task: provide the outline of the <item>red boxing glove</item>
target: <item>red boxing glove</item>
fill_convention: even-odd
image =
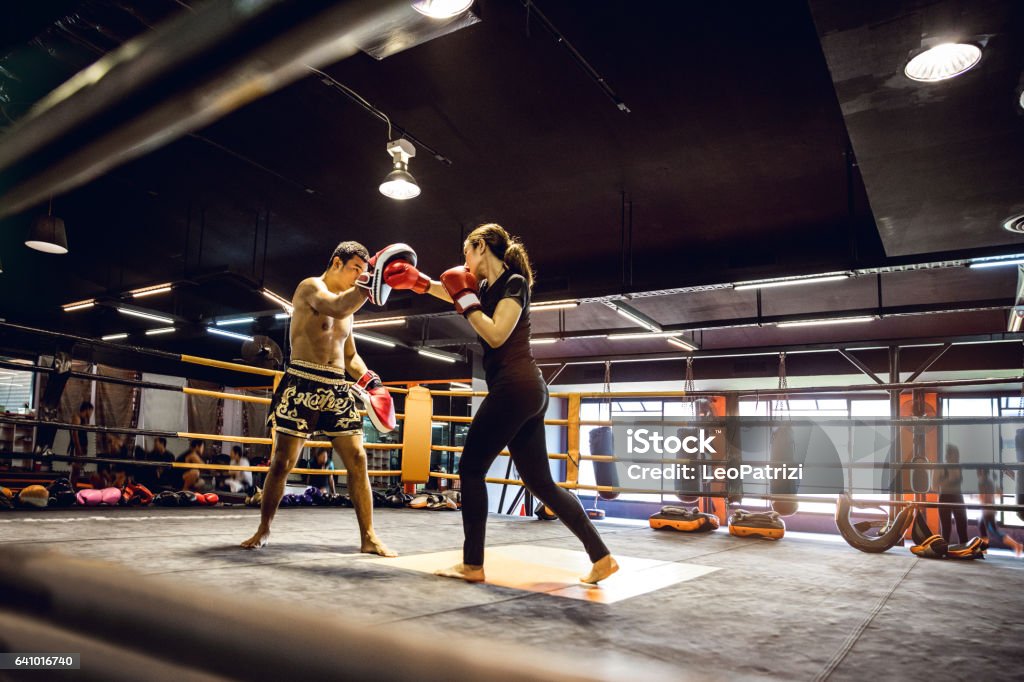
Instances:
[[[353,394],[360,399],[364,406],[367,414],[374,426],[381,433],[387,433],[394,430],[397,425],[393,400],[377,374],[372,371],[367,371],[352,387]]]
[[[465,266],[457,266],[446,271],[441,275],[440,280],[445,289],[452,298],[457,312],[465,316],[482,307],[478,296],[478,286],[476,278]]]
[[[415,266],[405,261],[393,261],[386,266],[383,272],[384,283],[396,290],[406,290],[410,289],[419,294],[428,293],[432,281],[420,272]]]

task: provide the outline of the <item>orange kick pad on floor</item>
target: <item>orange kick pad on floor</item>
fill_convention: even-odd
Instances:
[[[577,580],[589,572],[591,564],[585,552],[530,545],[509,545],[487,549],[485,555],[486,584],[599,603],[608,604],[651,592],[702,576],[719,569],[714,567],[637,558],[619,555],[615,557],[620,567],[617,573],[594,587],[581,583]],[[461,561],[461,549],[443,552],[369,560],[381,565],[426,573],[455,565]],[[454,580],[439,577],[438,580]]]

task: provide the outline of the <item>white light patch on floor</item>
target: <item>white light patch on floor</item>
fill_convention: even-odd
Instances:
[[[591,563],[585,552],[530,545],[508,545],[487,549],[485,555],[486,584],[603,604],[610,604],[694,579],[720,569],[713,567],[686,563],[670,562],[615,555],[620,568],[617,573],[595,586],[580,583],[578,578],[589,573]],[[448,551],[391,558],[369,559],[379,565],[426,573],[453,566],[461,561],[461,550]],[[436,580],[454,580],[438,576]]]

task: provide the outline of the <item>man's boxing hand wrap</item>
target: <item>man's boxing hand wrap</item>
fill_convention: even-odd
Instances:
[[[362,402],[368,416],[378,432],[385,433],[393,431],[397,425],[393,400],[377,374],[372,371],[367,371],[352,387],[352,391]]]
[[[400,261],[416,265],[417,257],[415,251],[406,244],[399,243],[390,245],[379,251],[368,260],[368,271],[360,275],[356,282],[357,286],[366,290],[370,302],[380,306],[385,305],[392,289],[384,280],[384,272],[389,264]]]
[[[482,307],[478,295],[478,286],[476,278],[465,266],[457,266],[446,271],[441,275],[440,280],[446,291],[452,297],[457,312],[465,316]]]
[[[384,282],[393,289],[404,290],[411,290],[419,294],[423,294],[429,291],[431,283],[430,278],[424,275],[413,265],[405,261],[392,261],[385,269],[383,275]]]

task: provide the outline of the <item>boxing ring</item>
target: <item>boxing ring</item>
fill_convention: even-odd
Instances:
[[[599,528],[623,569],[597,589],[572,584],[583,556],[555,523],[498,515],[490,520],[487,584],[475,586],[432,577],[429,569],[459,556],[461,515],[394,509],[375,509],[377,530],[404,555],[396,559],[369,557],[347,543],[356,536],[353,513],[293,507],[277,515],[274,543],[255,554],[236,548],[257,518],[258,510],[223,505],[189,509],[93,507],[0,512],[0,587],[19,597],[0,608],[1,638],[6,649],[81,652],[86,679],[135,679],[142,666],[156,678],[230,679],[277,676],[299,669],[358,680],[414,676],[426,679],[615,679],[638,674],[647,679],[691,679],[711,651],[736,675],[781,674],[812,677],[824,670],[864,670],[863,658],[843,644],[848,632],[859,631],[859,643],[878,640],[865,623],[898,628],[912,578],[941,580],[946,562],[923,561],[924,554],[889,551],[886,556],[850,550],[853,542],[810,540],[796,532],[777,544],[735,537],[724,532],[686,535],[608,519]],[[459,453],[458,446],[431,444],[434,424],[469,424],[471,417],[433,409],[440,400],[486,396],[482,391],[432,390],[426,385],[389,388],[400,403],[400,443],[368,445],[401,453],[401,466],[369,472],[416,487],[458,475],[430,470],[431,455]],[[564,435],[565,451],[549,453],[552,463],[564,465],[563,488],[609,494],[636,493],[640,488],[580,483],[579,463],[613,464],[618,456],[586,454],[581,427],[609,427],[611,420],[581,418],[584,401],[657,397],[678,400],[719,395],[723,392],[553,393],[564,412],[545,421]],[[778,646],[788,655],[800,650],[802,663],[787,659],[751,668],[747,654],[768,634],[763,629],[736,630],[725,623],[771,623],[785,633]],[[833,634],[822,633],[807,612],[806,582],[824,585],[838,601]],[[996,561],[955,563],[973,584],[990,579],[1012,585],[1016,575]],[[273,370],[167,354],[184,372],[204,366],[277,380]],[[272,439],[220,434],[139,429],[135,435],[164,434],[215,441],[270,444]],[[703,490],[692,504],[716,514],[725,512],[730,490]],[[925,493],[910,492],[885,505],[905,521],[913,504],[932,510]],[[33,427],[126,432],[125,428],[81,425],[39,419]],[[837,496],[767,494],[766,501],[838,501]],[[178,467],[261,472],[267,467],[172,463]],[[669,634],[702,610],[701,626],[684,637]],[[187,387],[138,381],[139,390],[186,392]],[[188,388],[195,395],[225,400],[240,399],[227,391]],[[773,585],[770,592],[751,599],[750,577]],[[906,473],[946,465],[909,461],[899,463]],[[66,458],[39,452],[5,454],[35,461]],[[517,477],[489,477],[495,485],[522,486]],[[300,473],[343,476],[344,472],[297,468]],[[895,419],[894,428],[910,428],[923,420]],[[922,384],[886,385],[882,390],[914,390]],[[129,358],[137,348],[105,344]],[[248,403],[266,405],[266,397],[242,396]],[[930,550],[936,542],[926,536],[918,545]],[[975,615],[965,614],[964,625],[976,628]],[[309,448],[329,447],[329,442],[308,441]],[[54,375],[54,367],[38,367],[38,374]],[[111,378],[87,374],[78,378],[103,381]],[[779,391],[765,391],[760,398],[777,398]],[[992,507],[1016,512],[1014,504]]]
[[[620,463],[712,465],[720,468],[729,465],[771,466],[778,458],[751,458],[731,447],[717,459],[661,458],[623,458],[609,441],[607,454],[581,454],[581,429],[585,426],[611,428],[613,420],[580,418],[584,400],[608,401],[653,398],[685,401],[753,398],[759,401],[780,401],[790,396],[871,391],[897,395],[905,391],[1024,382],[1024,377],[963,380],[858,385],[843,387],[809,387],[756,391],[732,391],[550,392],[551,399],[563,401],[564,418],[545,418],[544,424],[561,429],[567,451],[548,453],[551,461],[564,463],[564,476],[555,482],[566,490],[596,492],[601,498],[612,499],[623,493],[657,495],[672,493],[672,489],[580,483],[580,463],[591,462],[607,474]],[[432,481],[458,481],[458,474],[431,470],[431,455],[437,453],[459,454],[461,447],[433,443],[432,429],[439,424],[469,424],[472,416],[434,413],[435,398],[483,398],[487,393],[469,390],[433,390],[413,382],[408,388],[390,385],[389,390],[406,408],[398,412],[400,443],[363,443],[364,450],[398,452],[401,468],[369,470],[369,477],[399,480],[409,494]],[[33,453],[0,453],[3,459],[119,464],[136,467],[157,466],[223,473],[240,472],[265,473],[269,467],[187,462],[158,462],[110,457],[79,458],[56,455],[51,450],[54,432],[60,430],[199,440],[213,442],[273,446],[273,437],[114,427],[57,421],[57,401],[44,395],[39,418],[0,415],[0,423],[37,429]],[[902,450],[902,455],[889,462],[828,461],[819,466],[851,472],[858,469],[889,469],[913,482],[894,492],[888,502],[872,500],[871,505],[887,505],[892,522],[906,506],[925,505],[930,509],[952,507],[1024,513],[1023,505],[938,502],[915,478],[930,471],[957,467],[923,455],[924,442],[914,442],[916,430],[980,422],[973,418],[897,417],[878,421],[894,435],[894,451]],[[680,499],[726,521],[726,501],[765,500],[785,516],[794,512],[800,502],[836,504],[840,493],[850,498],[856,491],[851,482],[827,497],[773,487],[769,492],[736,491],[725,485],[705,485]],[[268,406],[271,398],[72,371],[66,357],[55,356],[51,367],[0,360],[0,367],[45,375],[61,389],[70,378],[134,386],[140,390],[173,391],[196,396]],[[159,351],[0,323],[0,329],[80,344],[101,346],[125,355],[142,354],[173,362],[182,367],[198,366],[270,378],[274,390],[284,372],[239,363]],[[687,424],[721,432],[730,427],[725,418],[690,417]],[[771,429],[808,423],[792,419],[748,419],[745,424]],[[345,477],[347,470],[296,467],[292,474]],[[999,472],[1024,470],[1024,462],[1012,463],[961,464]],[[489,476],[485,482],[503,486],[523,486],[518,478]],[[332,448],[330,441],[309,440],[303,446],[315,449]],[[1016,424],[1023,418],[1003,417],[981,422]],[[506,449],[499,456],[510,457]]]

